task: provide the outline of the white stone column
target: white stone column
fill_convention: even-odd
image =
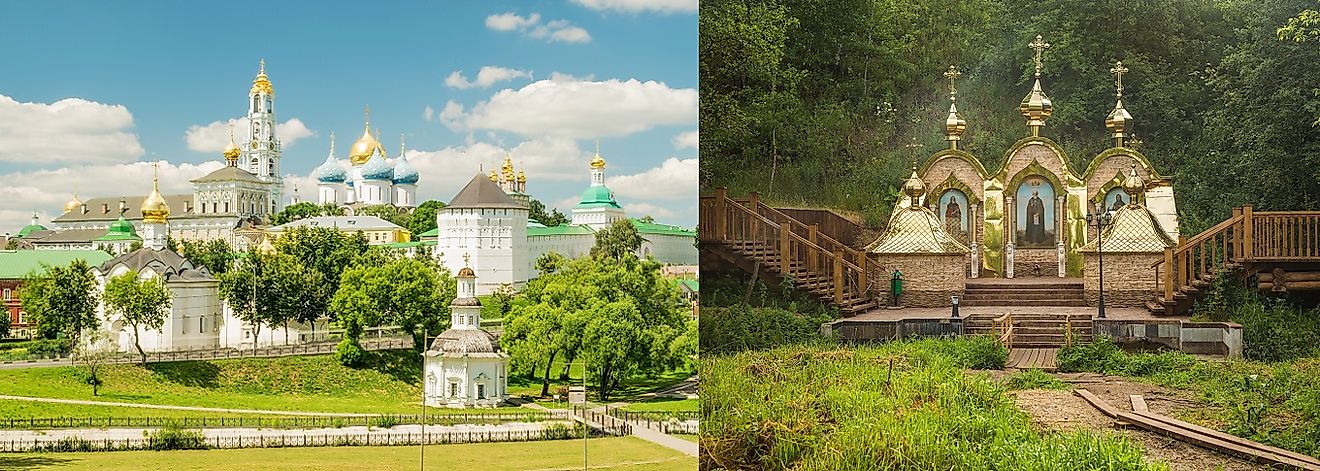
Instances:
[[[1016,229],[1016,220],[1014,198],[1012,195],[1005,197],[1005,208],[1006,222],[1005,227],[1007,234],[1007,243],[1005,249],[1005,278],[1014,278],[1014,260]]]
[[[979,248],[977,241],[977,223],[978,225],[977,211],[978,205],[969,203],[968,232],[969,247],[971,251],[971,278],[979,278],[979,267],[980,263]]]
[[[1066,215],[1065,211],[1066,203],[1066,195],[1058,195],[1056,198],[1056,248],[1058,277],[1066,277],[1066,256],[1064,240],[1065,222]]]

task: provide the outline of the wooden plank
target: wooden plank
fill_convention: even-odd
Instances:
[[[1081,397],[1098,409],[1104,414],[1112,418],[1118,418],[1119,413],[1120,411],[1096,396],[1088,390],[1084,388],[1079,388],[1074,390],[1075,394]]]
[[[1253,441],[1169,417],[1145,411],[1140,411],[1135,414],[1192,432],[1204,434],[1223,440],[1298,460],[1310,463],[1320,468],[1320,459],[1307,455],[1276,447]]]
[[[1138,412],[1148,412],[1148,407],[1142,395],[1131,395],[1129,396],[1133,411]]]
[[[1195,432],[1148,417],[1149,413],[1119,412],[1118,418],[1147,430],[1179,440],[1209,449],[1259,462],[1262,461],[1273,464],[1280,464],[1305,470],[1320,471],[1320,465],[1278,454],[1251,446],[1247,446],[1210,435]]]

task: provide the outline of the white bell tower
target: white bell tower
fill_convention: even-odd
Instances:
[[[244,147],[240,167],[254,174],[264,181],[272,183],[269,200],[271,205],[264,213],[275,214],[283,205],[283,186],[280,167],[281,145],[276,133],[276,119],[274,107],[274,94],[273,87],[264,69],[264,59],[261,59],[259,72],[253,82],[249,95],[249,110],[248,114],[249,128],[248,142]]]

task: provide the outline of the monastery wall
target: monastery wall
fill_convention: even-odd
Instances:
[[[1163,257],[1163,253],[1105,253],[1104,270],[1106,305],[1112,307],[1143,307],[1147,301],[1154,299],[1156,284],[1155,273],[1150,266]],[[1089,252],[1084,254],[1085,263],[1084,284],[1087,305],[1098,305],[1099,291],[1099,257],[1097,253]]]
[[[965,287],[965,254],[911,254],[909,255],[883,255],[876,261],[885,271],[885,277],[879,284],[880,292],[877,298],[883,305],[891,305],[889,282],[895,269],[902,272],[904,280],[904,291],[899,297],[900,304],[910,307],[946,307],[951,305],[951,296],[957,295],[961,296]]]

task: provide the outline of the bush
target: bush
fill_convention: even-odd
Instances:
[[[1017,372],[1006,379],[1004,384],[1010,389],[1015,390],[1040,389],[1067,389],[1068,385],[1064,383],[1054,376],[1044,372],[1039,369],[1029,369],[1029,370]]]
[[[366,359],[367,353],[356,341],[346,338],[337,345],[335,357],[343,366],[356,367],[362,365]]]
[[[377,416],[372,418],[370,422],[372,426],[383,428],[391,428],[402,423],[397,416],[388,414]]]
[[[1128,354],[1124,352],[1108,338],[1102,336],[1089,343],[1082,343],[1061,349],[1056,358],[1058,369],[1062,372],[1094,372],[1103,374],[1136,377],[1162,377],[1170,380],[1185,377],[1198,362],[1195,358],[1182,352],[1170,351],[1155,353]]]
[[[66,354],[70,351],[69,344],[66,339],[36,339],[34,340],[11,342],[6,342],[0,343],[0,352],[15,350],[25,350],[27,355],[46,357],[54,357],[62,354]]]
[[[806,315],[779,308],[756,308],[745,305],[726,308],[713,308],[703,307],[700,311],[699,330],[701,354],[728,353],[743,351],[767,349],[782,345],[807,342],[819,338],[820,325],[830,318]]]
[[[543,439],[548,440],[559,440],[571,438],[573,437],[573,432],[567,424],[561,423],[551,423],[545,425]]]
[[[85,452],[94,451],[92,444],[88,441],[84,439],[76,437],[65,437],[54,443],[44,443],[34,448],[33,451],[40,452]]]
[[[1244,356],[1249,359],[1272,362],[1289,361],[1306,357],[1320,356],[1320,344],[1315,340],[1320,338],[1320,308],[1305,310],[1282,299],[1251,300],[1235,308],[1229,319],[1243,325]]]
[[[196,450],[209,448],[205,441],[205,436],[200,430],[182,429],[175,424],[169,424],[150,435],[149,449],[157,451],[172,450]]]

